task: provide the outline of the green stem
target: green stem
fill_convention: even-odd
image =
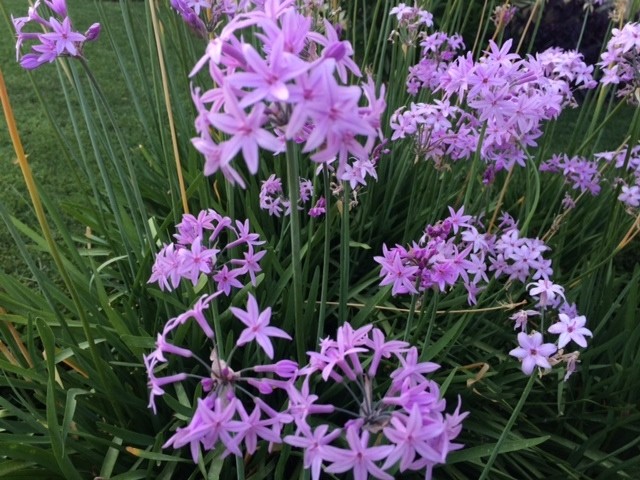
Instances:
[[[237,456],[236,457],[236,458],[237,480],[244,480],[245,478],[245,473],[244,462],[243,457]]]
[[[431,311],[431,314],[429,318],[428,326],[423,345],[422,352],[426,351],[428,347],[430,342],[434,324],[436,318],[438,301],[439,298],[437,294],[435,294],[433,299]],[[426,296],[427,292],[426,290],[423,299],[423,303],[422,310],[423,314],[421,314],[420,321],[421,325],[423,322],[423,315],[426,310],[425,308],[426,302]]]
[[[535,373],[532,373],[518,402],[498,440],[492,452],[490,457],[485,466],[479,480],[484,480],[488,477],[489,473],[502,445],[505,441],[522,409],[533,386],[535,379]]]
[[[295,142],[288,142],[286,155],[287,163],[287,178],[289,199],[291,204],[290,215],[291,255],[292,281],[292,286],[294,298],[294,316],[295,334],[297,353],[299,362],[303,363],[306,357],[305,350],[305,328],[303,314],[302,265],[301,257],[300,236],[300,221],[298,208],[299,190],[299,176],[298,147]]]
[[[328,167],[325,165],[323,169],[324,196],[326,204],[326,209],[324,229],[323,267],[322,273],[321,296],[319,310],[319,316],[316,340],[324,337],[324,325],[326,314],[326,304],[328,292],[330,247],[331,235],[331,210],[330,202],[331,198],[330,181]]]
[[[415,316],[415,311],[416,309],[418,294],[413,294],[409,310],[409,315],[408,315],[403,338],[404,341],[407,341],[412,325],[414,316]],[[420,284],[421,279],[419,277],[414,284],[417,291]],[[422,308],[425,307],[423,303]],[[425,294],[426,297],[426,291]]]
[[[349,245],[350,234],[349,217],[349,186],[348,182],[343,182],[342,218],[341,229],[340,252],[340,288],[339,311],[339,321],[344,322],[347,318],[347,304],[348,300],[350,256]]]
[[[585,10],[584,18],[583,21],[580,33],[575,50],[579,52],[580,48],[582,42],[588,19],[589,15],[589,11]]]

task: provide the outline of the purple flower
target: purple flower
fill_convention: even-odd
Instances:
[[[382,266],[381,275],[385,275],[380,284],[382,286],[393,284],[392,293],[393,295],[409,293],[417,293],[415,286],[416,275],[419,270],[418,266],[412,265],[405,265],[402,260],[401,256],[395,251],[389,251],[385,245],[383,245],[383,257],[378,256],[373,259]]]
[[[395,444],[393,451],[389,454],[383,467],[388,468],[400,460],[399,468],[402,473],[412,466],[417,456],[431,459],[435,462],[440,460],[435,449],[430,445],[430,441],[441,434],[445,428],[445,424],[434,422],[428,422],[425,426],[425,419],[421,413],[419,403],[414,403],[408,415],[398,414],[392,415],[389,426],[384,428],[384,435]]]
[[[322,197],[319,197],[314,207],[309,210],[309,216],[314,217],[316,218],[326,214],[326,201],[323,195]]]
[[[520,346],[510,351],[509,354],[519,359],[522,363],[522,371],[527,375],[531,375],[536,366],[547,369],[551,368],[549,361],[549,357],[555,353],[557,349],[555,345],[549,343],[543,344],[543,337],[541,333],[535,332],[529,335],[521,331],[517,337]]]
[[[340,40],[338,32],[328,21],[324,21],[323,33],[309,31],[314,20],[297,12],[296,2],[271,0],[267,2],[244,2],[236,8],[246,12],[234,16],[210,42],[203,57],[196,64],[190,75],[196,75],[208,64],[213,87],[203,93],[194,87],[192,97],[197,108],[196,129],[200,137],[191,141],[205,157],[205,174],[210,175],[220,170],[229,181],[245,186],[242,178],[233,166],[233,158],[241,151],[250,174],[257,173],[259,148],[277,153],[285,151],[287,140],[304,144],[302,151],[310,154],[313,161],[328,165],[337,160],[337,178],[341,178],[351,157],[364,162],[369,159],[381,127],[380,119],[385,107],[383,87],[378,97],[373,81],[362,87],[346,85],[348,70],[359,77],[361,71],[352,59],[353,49],[348,41]],[[356,165],[349,181],[359,183],[365,172],[374,175],[368,165]],[[172,0],[175,6],[186,19],[198,13],[182,0]],[[287,207],[280,201],[267,201],[271,214],[278,214]],[[220,130],[230,136],[226,141],[214,142],[210,134],[211,129]],[[244,32],[253,28],[252,37],[258,42],[253,44],[244,41]],[[213,2],[210,23],[215,23],[218,2]],[[253,10],[244,9],[252,3],[257,3]],[[367,104],[361,105],[363,96]]]
[[[593,333],[583,326],[586,324],[586,316],[579,316],[571,317],[565,314],[561,313],[558,316],[560,321],[550,326],[548,330],[551,333],[560,335],[558,342],[558,348],[562,348],[572,341],[584,348],[588,345],[585,336],[593,337]]]
[[[350,470],[353,472],[354,480],[367,480],[369,475],[382,480],[393,480],[393,477],[377,466],[375,462],[382,460],[386,457],[393,451],[394,447],[390,445],[368,447],[369,441],[369,432],[365,430],[359,433],[360,429],[353,426],[349,426],[346,432],[346,438],[348,445],[346,449],[329,446],[326,450],[325,457],[325,461],[332,462],[325,470],[330,473],[342,473]]]
[[[529,295],[539,297],[539,306],[543,308],[558,303],[558,299],[561,298],[566,301],[564,294],[564,288],[561,286],[543,278],[535,282],[528,284],[526,288],[529,288]]]
[[[255,340],[262,348],[268,357],[272,359],[274,355],[274,350],[271,342],[270,337],[276,337],[291,340],[291,337],[287,333],[280,329],[269,325],[271,314],[271,308],[269,307],[260,313],[255,297],[249,293],[246,311],[233,307],[229,308],[235,317],[248,327],[241,332],[236,345],[241,346],[251,341]]]
[[[237,153],[242,150],[243,158],[251,174],[256,174],[258,170],[258,146],[274,152],[280,151],[282,147],[274,135],[263,128],[267,119],[265,113],[265,105],[261,103],[255,104],[249,114],[243,110],[230,86],[223,86],[225,113],[213,113],[209,115],[209,120],[212,126],[231,136],[228,140],[221,144],[222,150],[221,163],[226,165],[231,162]]]
[[[62,55],[66,52],[70,56],[78,56],[78,44],[82,44],[86,39],[86,37],[78,32],[71,31],[71,23],[69,17],[67,17],[61,22],[51,17],[50,24],[50,28],[54,31],[49,33],[45,33],[41,35],[41,39],[55,44],[55,51],[58,56]]]
[[[282,441],[279,433],[272,427],[278,422],[272,418],[261,419],[261,415],[262,411],[258,405],[255,406],[251,414],[248,414],[241,402],[237,402],[236,410],[240,417],[240,421],[234,421],[228,428],[235,432],[234,443],[237,444],[244,440],[248,454],[254,454],[257,449],[257,444],[259,439],[263,439],[273,443],[281,443]]]
[[[521,310],[510,316],[510,320],[514,320],[514,330],[520,328],[524,333],[526,330],[529,315],[530,316],[541,314],[537,311],[533,310]]]
[[[312,480],[319,480],[321,471],[322,464],[327,454],[328,445],[334,440],[339,437],[341,433],[341,429],[335,429],[327,434],[328,425],[320,425],[312,432],[309,426],[305,425],[296,435],[289,435],[284,438],[285,442],[296,447],[304,449],[304,457],[303,464],[304,468],[311,469],[311,476]]]
[[[173,436],[164,444],[163,449],[171,446],[179,448],[187,444],[191,444],[191,451],[194,462],[198,462],[199,452],[198,444],[202,443],[205,449],[212,449],[219,441],[225,446],[225,453],[231,452],[238,456],[242,455],[238,447],[237,442],[231,434],[235,426],[232,419],[236,412],[237,406],[237,400],[232,398],[226,403],[220,396],[214,400],[209,397],[205,399],[198,399],[198,406],[188,426],[184,428],[179,428]]]

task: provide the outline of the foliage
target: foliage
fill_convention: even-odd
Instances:
[[[500,39],[505,25],[488,18],[498,2],[488,1],[480,14],[458,2],[422,2],[434,18],[422,17],[421,31],[388,2],[344,2],[310,13],[327,18],[353,49],[355,66],[372,73],[372,83],[357,80],[352,64],[332,80],[340,94],[358,96],[342,129],[358,128],[360,148],[353,146],[335,171],[315,147],[328,148],[337,130],[322,141],[279,124],[290,146],[282,152],[263,134],[259,153],[232,146],[231,110],[289,101],[276,87],[244,105],[242,95],[221,81],[225,74],[255,86],[241,55],[257,59],[274,26],[257,23],[235,26],[247,45],[234,54],[238,64],[211,80],[212,64],[190,79],[189,74],[207,46],[164,1],[85,2],[67,1],[74,25],[102,24],[101,38],[85,47],[81,58],[66,56],[29,73],[9,67],[4,72],[28,158],[15,149],[26,187],[8,172],[0,209],[12,247],[9,255],[21,258],[23,271],[8,259],[0,279],[0,473],[11,478],[281,478],[285,475],[304,477],[315,462],[303,448],[312,428],[333,443],[324,454],[326,474],[336,475],[352,469],[357,478],[419,467],[417,476],[441,461],[401,460],[398,431],[428,420],[448,446],[434,478],[632,478],[638,469],[638,409],[640,340],[637,256],[638,210],[633,194],[635,146],[640,138],[640,117],[631,76],[621,86],[601,84],[572,98],[566,90],[535,127],[509,133],[528,141],[513,163],[499,163],[500,143],[491,150],[482,95],[453,97],[449,130],[414,126],[415,132],[392,139],[402,112],[413,112],[428,122],[444,92],[421,77],[427,67],[443,72],[452,64],[456,43],[423,53],[418,42],[434,32],[463,33],[471,70],[491,61],[489,38]],[[477,283],[434,273],[454,252],[478,255],[470,229],[499,233],[498,246],[515,234],[527,248],[549,247],[522,278],[494,274]],[[515,356],[526,359],[526,333],[516,339],[512,317],[518,308],[542,311],[515,327],[547,333],[551,323],[567,344],[567,319],[586,317],[589,347],[580,351],[578,370],[568,379],[550,349],[535,366],[555,365],[546,375],[524,375]],[[257,397],[285,416],[270,416],[265,441],[253,445],[239,425],[251,415],[235,399],[224,406],[207,393],[216,387],[245,400]],[[183,448],[198,431],[196,411],[228,415],[231,404],[237,410],[224,445],[208,436],[192,450]],[[523,56],[508,60],[516,67],[503,75],[511,99],[524,92],[546,95],[557,83],[522,80],[533,60]],[[476,132],[470,158],[452,161],[454,148],[439,153],[435,135],[462,137],[460,125]],[[373,100],[386,85],[386,108],[379,125],[388,142],[372,152],[366,139],[377,136],[373,126],[354,127],[358,114],[375,125]],[[309,425],[290,400],[309,396],[308,387],[321,403],[349,410],[322,423],[327,411],[315,412]],[[320,58],[338,63],[351,56],[347,45],[338,41],[329,55],[330,25],[312,39]],[[435,404],[429,418],[401,400],[406,392],[399,378],[408,378]],[[202,110],[195,88],[225,95],[205,130],[193,123]],[[314,192],[304,209],[326,201],[316,217],[285,206],[298,205],[300,178],[311,179]],[[403,260],[403,286],[381,287],[381,272],[392,271],[394,244]],[[263,181],[280,178],[281,217],[269,215]],[[204,153],[221,145],[229,159],[203,173]],[[597,162],[598,196],[581,186],[590,162]],[[24,1],[10,0],[0,5],[5,21],[25,13]],[[407,92],[407,73],[416,63],[421,84],[414,97]],[[364,471],[347,457],[361,443],[370,462]],[[345,379],[363,387],[364,400],[345,400]],[[233,47],[228,20],[221,15],[217,33]],[[203,211],[202,232],[217,232],[207,243],[190,221]],[[619,47],[600,68],[631,60]],[[553,265],[553,288],[532,275]],[[221,275],[237,268],[247,275],[239,285]],[[248,269],[246,261],[255,246],[260,268]],[[420,244],[425,259],[418,278],[415,255]],[[376,161],[362,167],[350,158],[361,154]],[[205,133],[214,132],[211,146],[193,142]],[[11,54],[6,28],[0,46],[6,58]],[[464,213],[475,218],[466,225],[451,226]],[[270,440],[277,419],[284,441]],[[360,418],[368,407],[367,428],[345,416]],[[500,253],[486,251],[487,272]],[[321,77],[327,69],[319,60],[311,66]],[[400,406],[393,414],[375,397]],[[541,16],[533,9],[531,27],[535,33]],[[246,368],[256,373],[240,391]],[[50,168],[64,175],[47,185]],[[6,112],[11,139],[19,138]],[[308,363],[295,384],[293,371]],[[157,408],[148,408],[150,386]],[[524,49],[514,37],[511,53]],[[238,174],[225,170],[232,158]],[[470,302],[470,284],[480,289]],[[3,144],[2,158],[14,158]],[[553,82],[561,67],[551,65]]]

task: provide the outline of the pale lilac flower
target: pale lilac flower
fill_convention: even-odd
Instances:
[[[249,274],[252,286],[257,286],[257,281],[256,274],[262,271],[262,269],[259,263],[267,252],[266,249],[257,253],[254,253],[252,244],[248,246],[248,251],[243,252],[244,259],[232,259],[231,263],[239,266],[241,271]]]
[[[635,185],[629,186],[624,184],[621,188],[621,192],[618,198],[621,202],[630,207],[640,207],[640,185]]]
[[[458,233],[458,230],[462,227],[471,227],[471,221],[473,217],[470,215],[464,215],[464,206],[463,204],[457,212],[453,207],[449,206],[448,208],[450,215],[447,219],[451,225],[454,233]]]
[[[444,424],[435,422],[430,425],[426,425],[418,403],[414,403],[409,411],[409,415],[398,414],[391,417],[390,425],[384,428],[384,435],[395,444],[394,448],[388,455],[382,468],[388,468],[400,460],[399,468],[402,473],[411,467],[418,457],[430,458],[434,461],[440,460],[436,451],[429,443],[435,438],[442,434],[445,428]]]
[[[573,341],[581,347],[586,348],[587,344],[586,336],[592,337],[592,332],[583,326],[586,324],[586,317],[581,315],[573,317],[560,313],[558,316],[560,321],[550,326],[547,330],[551,333],[560,335],[558,341],[558,348],[562,348],[567,345],[570,341]]]
[[[526,332],[527,323],[528,321],[528,317],[541,314],[537,311],[533,310],[520,310],[513,315],[509,318],[514,321],[514,330],[520,328],[522,332]]]
[[[539,305],[543,308],[555,304],[561,298],[566,301],[564,294],[564,288],[560,285],[554,283],[547,279],[544,278],[530,284],[526,285],[529,290],[529,295],[534,296],[539,298]]]
[[[522,363],[522,371],[527,375],[531,375],[536,366],[546,369],[550,369],[549,357],[555,353],[558,348],[553,344],[547,343],[543,345],[543,337],[541,333],[537,332],[528,335],[524,332],[519,332],[518,337],[519,347],[510,351],[509,354],[519,359]]]
[[[236,455],[241,456],[237,443],[231,434],[233,426],[232,419],[236,412],[237,401],[234,397],[227,403],[220,397],[211,401],[198,399],[198,406],[190,423],[187,427],[178,429],[174,435],[164,444],[163,449],[172,446],[177,449],[190,443],[193,460],[197,462],[199,454],[198,443],[202,443],[207,449],[219,442],[225,447],[225,452],[230,452]]]
[[[265,113],[265,105],[261,103],[255,104],[249,114],[244,111],[230,87],[225,85],[223,89],[225,101],[224,105],[225,113],[211,113],[208,118],[212,126],[231,136],[228,140],[221,144],[222,150],[221,163],[226,165],[231,162],[238,152],[242,151],[243,158],[251,174],[256,174],[258,169],[258,146],[274,152],[281,151],[281,145],[273,134],[263,128],[267,120]]]

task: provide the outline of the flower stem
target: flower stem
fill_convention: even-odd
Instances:
[[[341,229],[340,252],[340,281],[339,322],[345,322],[347,318],[347,309],[349,282],[349,263],[350,259],[349,244],[350,235],[349,216],[349,182],[343,182],[342,218]]]
[[[295,335],[298,361],[302,364],[305,359],[305,333],[303,313],[302,268],[300,238],[300,221],[298,208],[299,192],[299,177],[298,148],[295,142],[291,141],[287,143],[286,160],[287,158],[287,174],[288,192],[291,206],[290,214],[291,253],[292,285],[294,300],[294,315]]]
[[[518,402],[498,440],[492,452],[490,457],[485,466],[479,480],[485,480],[488,476],[492,466],[497,456],[502,445],[506,439],[520,413],[533,386],[535,379],[535,373],[532,373]]]
[[[403,340],[407,341],[412,325],[417,303],[418,294],[414,294],[412,297],[407,320],[404,333]],[[416,291],[420,284],[420,279],[418,278],[415,283]]]
[[[325,164],[323,168],[323,178],[324,196],[326,204],[323,257],[323,264],[321,290],[321,296],[319,310],[319,316],[316,340],[324,337],[324,324],[326,315],[326,311],[329,274],[329,263],[331,234],[331,207],[330,203],[331,199],[330,182],[328,168]]]

